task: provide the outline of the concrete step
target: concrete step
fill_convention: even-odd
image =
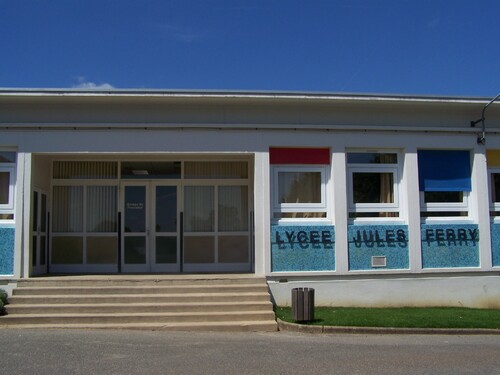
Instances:
[[[15,314],[2,317],[0,321],[0,327],[15,324],[33,325],[34,324],[85,324],[132,323],[138,324],[143,323],[184,323],[207,322],[217,322],[259,321],[274,320],[274,313],[272,311],[242,311],[208,312],[168,313],[113,313],[59,314]]]
[[[69,287],[65,286],[59,287],[21,287],[13,290],[13,295],[67,295],[90,294],[170,294],[179,293],[183,294],[188,293],[231,293],[268,292],[267,284],[257,283],[255,284],[229,285],[196,285],[164,286],[113,286],[109,287],[95,286],[81,286]]]
[[[40,304],[32,305],[26,304],[22,305],[10,304],[6,306],[7,313],[11,315],[22,314],[22,315],[35,314],[70,314],[75,313],[79,314],[86,313],[90,313],[94,314],[101,313],[109,313],[118,312],[122,313],[183,312],[218,312],[241,311],[269,311],[272,307],[271,301],[257,302],[193,302],[171,303],[139,303],[131,300],[127,303],[122,300],[122,303],[82,304]]]
[[[155,331],[159,330],[172,331],[206,331],[229,332],[277,332],[277,324],[275,320],[274,320],[251,321],[253,320],[243,321],[209,322],[168,323],[110,323],[104,324],[100,323],[74,324],[19,324],[1,325],[0,319],[0,326],[4,329],[96,329],[115,329],[138,330],[148,330]]]
[[[114,295],[110,294],[106,294],[100,295],[96,294],[90,295],[83,294],[79,295],[21,295],[17,294],[9,298],[10,305],[33,304],[82,304],[119,303],[123,302],[125,298],[141,303],[192,302],[230,302],[234,301],[245,302],[256,302],[269,301],[270,297],[268,291],[264,292],[219,293],[196,293],[182,294],[178,293],[174,294],[130,294],[125,297],[123,294]]]
[[[91,276],[61,276],[39,277],[28,279],[23,279],[18,281],[18,287],[47,287],[64,285],[69,286],[146,286],[154,285],[161,286],[184,285],[215,285],[228,284],[232,285],[239,284],[252,284],[265,282],[264,278],[245,274],[241,275],[224,274],[222,275],[127,275],[121,276],[117,275]]]
[[[37,278],[20,280],[6,308],[9,314],[0,318],[0,328],[64,328],[178,330],[251,331],[276,331],[277,327],[267,284],[264,278],[247,275],[103,275],[101,276],[68,276]]]

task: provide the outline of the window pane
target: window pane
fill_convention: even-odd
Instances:
[[[393,173],[363,173],[357,172],[353,174],[353,193],[354,203],[394,203],[394,178]]]
[[[47,226],[47,198],[46,194],[41,193],[41,205],[40,224],[41,230],[42,232],[46,232]]]
[[[87,237],[87,249],[86,253],[87,259],[87,264],[116,264],[118,260],[118,241],[117,237]]]
[[[143,236],[140,237],[125,237],[124,242],[124,264],[146,264],[146,238]]]
[[[492,195],[492,201],[495,202],[500,202],[500,173],[492,173],[491,175]]]
[[[156,186],[156,203],[155,211],[156,219],[155,228],[156,232],[177,232],[177,186]]]
[[[91,161],[55,161],[53,165],[53,177],[57,179],[112,179],[117,178],[117,162]]]
[[[218,203],[218,217],[219,231],[248,231],[248,186],[219,186]]]
[[[468,216],[468,212],[466,211],[441,211],[437,212],[431,211],[432,212],[426,211],[422,211],[421,213],[421,217],[425,218],[434,217],[464,217]]]
[[[185,189],[185,228],[186,232],[214,232],[214,186],[187,186]]]
[[[87,232],[117,232],[117,186],[89,186],[87,189]]]
[[[218,249],[218,261],[221,263],[247,263],[249,260],[249,241],[248,236],[220,236],[218,239],[219,248]]]
[[[38,219],[38,192],[34,191],[36,192],[33,192],[33,203],[32,201],[33,209],[33,214],[32,227],[32,231],[35,232],[38,230],[38,224],[39,226]]]
[[[10,173],[8,172],[0,172],[0,204],[8,204],[9,202],[9,197],[10,177]]]
[[[278,172],[278,195],[279,203],[321,203],[321,172]]]
[[[40,265],[44,266],[46,263],[46,236],[40,236]]]
[[[349,213],[349,217],[350,219],[361,218],[367,218],[382,217],[386,217],[395,218],[399,217],[399,213],[397,212],[351,212]]]
[[[248,178],[248,162],[185,162],[185,178],[194,179],[203,179],[207,178],[218,179],[244,179]]]
[[[458,192],[452,191],[450,192],[425,192],[424,197],[425,203],[463,203],[463,192]]]
[[[176,179],[181,177],[181,162],[121,162],[121,177],[125,179]]]
[[[194,236],[192,237],[185,237],[184,242],[184,263],[215,263],[215,238],[212,236]]]
[[[32,236],[32,266],[36,266],[37,262],[37,236]]]
[[[51,256],[52,258],[52,264],[82,264],[83,260],[83,237],[53,237],[52,242]]]
[[[177,237],[173,236],[174,237],[156,237],[156,264],[177,263]]]
[[[83,232],[83,186],[55,186],[53,190],[53,202],[54,208],[53,217],[53,232]]]
[[[125,232],[129,233],[131,232],[140,233],[145,232],[146,226],[146,190],[145,186],[125,186]]]
[[[277,212],[273,214],[275,219],[296,218],[326,218],[326,212]]]
[[[16,161],[16,154],[15,152],[11,152],[4,151],[0,152],[0,163],[15,163]]]
[[[347,162],[350,164],[397,164],[397,153],[347,153]]]

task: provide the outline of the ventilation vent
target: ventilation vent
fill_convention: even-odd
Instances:
[[[372,256],[371,261],[372,268],[373,267],[386,267],[386,256]]]

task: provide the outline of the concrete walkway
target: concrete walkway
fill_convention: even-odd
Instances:
[[[500,374],[500,336],[487,335],[467,336],[432,335],[363,335],[359,334],[315,335],[288,332],[264,333],[222,333],[126,331],[64,330],[10,330],[0,330],[1,373],[14,375],[93,374],[149,374],[187,374],[191,375],[224,374],[287,374],[352,374],[389,375],[394,374],[417,375],[425,374],[456,375],[469,374],[480,375]]]

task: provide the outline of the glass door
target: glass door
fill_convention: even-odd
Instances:
[[[154,183],[151,187],[153,198],[153,213],[154,224],[151,231],[152,241],[152,259],[151,272],[180,272],[179,253],[179,249],[180,239],[179,234],[180,226],[178,204],[178,193],[179,189],[177,185],[166,185],[163,183]]]
[[[34,275],[47,273],[47,195],[39,190],[34,190],[32,198],[32,222],[31,251],[32,273]]]
[[[179,272],[179,228],[177,196],[178,188],[176,184],[152,182],[131,182],[123,185],[123,219],[122,230],[123,236],[122,241],[122,272]]]

